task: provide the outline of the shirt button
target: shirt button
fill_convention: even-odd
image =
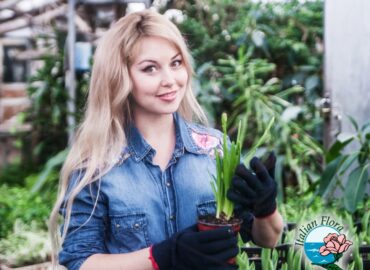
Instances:
[[[169,187],[171,186],[171,183],[170,182],[166,182],[166,186]]]
[[[140,228],[140,224],[139,223],[135,223],[134,226],[135,229],[139,229]]]
[[[170,218],[170,220],[175,220],[175,216],[173,215],[171,215]]]

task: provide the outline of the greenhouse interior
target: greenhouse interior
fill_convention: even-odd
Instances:
[[[118,268],[118,263],[105,264],[102,255],[146,251],[136,269],[232,269],[249,270],[370,269],[370,75],[370,1],[319,0],[0,0],[0,269],[42,270],[46,269],[131,269],[132,260]],[[202,233],[198,224],[196,232],[182,231],[190,221],[182,221],[183,211],[189,215],[204,214],[196,198],[204,189],[215,195],[209,203],[217,208],[217,218],[221,202],[232,209],[229,215],[243,220],[240,231],[232,235],[237,240],[238,252],[233,259],[223,258],[222,265],[212,265],[208,249],[202,255],[195,244],[184,249],[180,244]],[[140,127],[139,117],[152,119],[153,131],[157,118],[170,116],[174,134],[172,142],[161,132],[153,138],[142,131],[152,131],[150,127]],[[143,198],[135,207],[145,206],[133,218],[130,212],[114,212],[118,206],[111,206],[113,194],[127,191],[120,196]],[[177,91],[162,93],[150,99],[148,92],[139,94],[139,84],[154,88],[160,75],[160,87],[178,85],[187,91],[176,109],[169,109],[179,97]],[[104,211],[99,244],[93,238],[79,243],[78,233],[93,233],[92,223]],[[82,196],[90,197],[92,210],[85,222],[78,227],[78,210],[72,204],[82,203]],[[75,191],[86,192],[69,195],[71,168],[86,171]],[[102,174],[97,162],[107,155],[121,150],[118,161]],[[151,54],[159,45],[158,60],[143,60],[153,64],[135,73],[136,59]],[[158,19],[166,31],[154,28],[145,33],[145,14],[160,14]],[[276,239],[272,245],[258,239],[256,224],[263,224]],[[135,158],[130,142],[138,147],[140,136],[150,157]],[[157,162],[163,153],[149,143],[152,139],[161,147],[171,149],[164,166]],[[208,123],[188,123],[187,110],[197,117],[204,115]],[[60,226],[59,241],[52,240],[52,220]],[[173,50],[177,52],[168,68],[161,56],[168,56]],[[103,148],[120,139],[124,150]],[[188,267],[163,266],[161,260],[171,260]],[[158,254],[158,249],[171,242],[172,252]],[[239,179],[241,188],[234,193],[238,201],[233,201],[228,191],[238,188],[235,179]],[[137,48],[121,40],[134,40],[141,34]],[[186,89],[181,84],[180,71],[186,71]],[[71,232],[62,226],[63,220],[78,229]],[[141,14],[142,21],[133,26],[134,14]],[[150,213],[155,202],[163,208]],[[180,169],[191,165],[195,166],[188,171],[180,173]],[[104,50],[110,36],[111,48]],[[140,190],[143,181],[148,181],[147,187]],[[183,39],[172,38],[178,31]],[[135,81],[135,74],[142,76],[143,80]],[[138,104],[145,98],[154,102]],[[272,154],[274,165],[267,165]],[[121,176],[129,170],[127,181]],[[143,168],[146,158],[153,159]],[[261,165],[265,173],[254,169]],[[188,127],[190,133],[185,132],[181,125]],[[118,215],[123,222],[115,224]],[[182,148],[176,153],[179,140]],[[132,130],[139,133],[130,138]],[[241,199],[244,190],[249,195]],[[237,176],[241,165],[244,171]],[[182,43],[189,50],[188,57]],[[104,116],[106,125],[100,124]]]

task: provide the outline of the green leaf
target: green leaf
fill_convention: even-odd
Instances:
[[[367,211],[364,215],[361,220],[362,230],[366,232],[370,229],[369,227],[370,217],[370,211]]]
[[[284,201],[284,192],[283,177],[283,173],[284,163],[285,157],[281,156],[278,156],[276,161],[275,170],[275,180],[278,186],[278,190],[277,199],[279,203],[283,203]]]
[[[346,160],[342,163],[339,174],[341,175],[345,173],[350,166],[351,166],[358,156],[358,153],[356,152],[348,156],[348,158],[346,158]]]
[[[31,190],[32,193],[38,192],[44,184],[46,181],[48,177],[54,168],[60,165],[62,165],[67,156],[69,149],[64,149],[53,157],[49,159],[44,168]]]
[[[272,117],[265,130],[263,134],[259,139],[251,148],[248,152],[244,160],[244,164],[247,166],[254,155],[258,147],[264,143],[267,139],[270,133],[270,131],[274,123],[275,119],[275,117]]]
[[[361,128],[361,132],[364,132],[369,126],[370,128],[370,121],[367,121]]]
[[[293,262],[293,268],[291,269],[299,269],[301,268],[302,252],[303,251],[297,251],[296,253],[295,251]]]
[[[337,140],[330,148],[326,154],[325,159],[326,163],[329,163],[340,155],[341,151],[354,139],[354,136],[349,138],[344,141],[341,141]]]
[[[352,124],[356,131],[357,133],[359,130],[359,128],[357,123],[354,118],[349,115],[347,115],[348,118]]]
[[[369,164],[365,166],[360,166],[353,170],[348,177],[348,179],[345,191],[344,198],[344,203],[345,207],[349,212],[353,213],[356,209],[357,205],[363,198],[365,193],[366,185],[368,181],[369,178],[368,171],[367,171],[370,164]]]
[[[333,270],[342,270],[342,267],[341,269],[338,265],[334,264],[330,264],[332,265],[328,265],[326,268],[326,269]]]
[[[296,120],[298,116],[302,111],[302,107],[300,106],[288,106],[283,112],[281,116],[281,120],[285,122],[287,122],[291,121]]]
[[[363,264],[361,256],[360,257],[359,253],[355,253],[357,254],[354,256],[355,261],[355,265],[358,266],[354,268],[356,269],[363,269]]]
[[[319,86],[320,82],[320,80],[319,76],[315,75],[311,75],[313,76],[308,77],[305,82],[305,87],[308,91],[312,91],[314,89]]]
[[[285,263],[284,263],[281,268],[281,270],[288,270],[288,265]]]
[[[267,248],[263,248],[261,253],[261,257],[262,269],[265,270],[272,270],[271,267],[271,263],[270,265],[271,260],[270,255],[271,257],[271,250]]]
[[[277,268],[279,257],[278,253],[276,249],[273,249],[272,252],[271,265],[272,263],[272,270],[278,269]]]
[[[334,177],[339,169],[342,163],[346,160],[347,156],[340,156],[330,162],[326,167],[323,173],[321,179],[320,177],[319,195],[323,195],[327,191],[328,187],[332,186],[332,181],[335,181],[335,177]]]

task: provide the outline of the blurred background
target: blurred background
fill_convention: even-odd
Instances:
[[[169,18],[180,28],[192,52],[195,72],[194,90],[200,103],[206,111],[212,126],[220,129],[221,113],[226,111],[229,116],[229,135],[235,139],[239,119],[246,119],[246,134],[243,146],[245,155],[263,134],[272,117],[276,120],[266,143],[258,148],[257,155],[264,156],[267,151],[274,150],[278,157],[275,177],[279,187],[278,199],[280,210],[286,223],[286,228],[277,248],[273,250],[258,249],[249,243],[243,250],[245,264],[239,269],[313,269],[303,258],[302,253],[293,249],[295,237],[293,228],[301,221],[326,213],[342,219],[354,243],[349,260],[351,269],[370,269],[370,199],[369,171],[370,163],[370,25],[370,1],[364,0],[306,0],[265,1],[251,0],[192,0],[188,1],[79,0],[1,0],[0,6],[0,269],[49,269],[50,245],[47,232],[47,220],[56,197],[59,171],[68,151],[68,143],[81,119],[87,94],[93,53],[99,38],[113,23],[126,14],[148,8],[155,9]]]

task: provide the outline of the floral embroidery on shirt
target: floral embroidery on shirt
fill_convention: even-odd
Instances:
[[[215,158],[215,151],[216,149],[221,156],[222,156],[222,146],[219,138],[212,136],[208,134],[203,134],[193,131],[191,135],[194,141],[199,148],[203,150],[201,151],[209,155],[213,158]]]

